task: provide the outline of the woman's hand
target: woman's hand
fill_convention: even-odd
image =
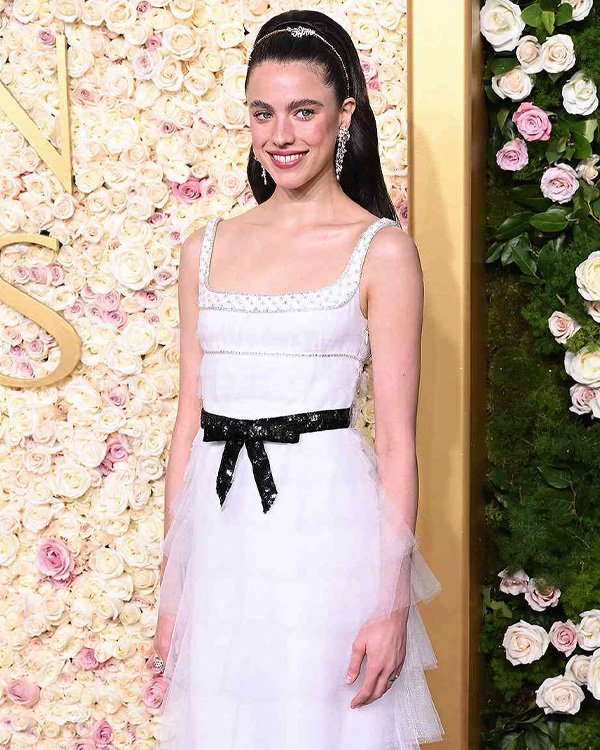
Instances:
[[[163,614],[158,617],[156,632],[152,643],[157,654],[162,660],[166,664],[172,638],[176,617],[175,615],[167,614]]]
[[[362,686],[351,702],[351,708],[367,705],[383,695],[394,684],[387,679],[400,673],[406,654],[406,634],[407,612],[394,614],[389,618],[369,622],[362,626],[352,645],[352,652],[348,672],[347,684],[353,684],[360,671],[365,653],[367,656],[367,666]]]

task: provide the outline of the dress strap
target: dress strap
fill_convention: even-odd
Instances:
[[[385,217],[381,217],[370,224],[364,232],[356,246],[351,259],[350,266],[349,280],[353,293],[358,290],[362,274],[362,269],[370,246],[373,239],[378,232],[385,227],[393,225],[400,227],[399,222]]]
[[[216,227],[221,217],[211,217],[205,225],[199,256],[199,289],[201,293],[208,283],[208,277],[210,261],[216,231]]]

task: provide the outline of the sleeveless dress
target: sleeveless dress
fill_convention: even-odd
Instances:
[[[370,355],[368,325],[359,305],[359,282],[369,243],[381,228],[398,223],[382,217],[363,230],[339,279],[320,289],[279,295],[220,292],[207,285],[218,216],[208,221],[200,250],[198,335],[202,350],[198,391],[207,412],[249,419],[352,406],[352,426],[305,433],[294,443],[263,441],[278,494],[268,513],[264,513],[248,453],[242,446],[225,502],[221,506],[215,485],[225,442],[204,442],[202,426],[195,436],[172,521],[161,547],[165,560],[158,610],[175,621],[165,672],[169,687],[161,708],[159,750],[418,750],[419,744],[440,741],[444,732],[423,673],[438,664],[417,606],[437,594],[441,586],[423,558],[413,535],[394,520],[394,506],[378,481],[376,452],[356,424],[356,400],[363,368]],[[344,684],[354,638],[365,621],[390,613],[401,596],[408,611],[405,660],[400,675],[381,698],[353,710],[349,704],[363,682],[367,657],[354,684]]]

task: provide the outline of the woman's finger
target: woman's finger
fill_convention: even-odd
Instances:
[[[360,671],[365,652],[365,645],[363,641],[355,640],[352,646],[352,652],[345,683],[350,684],[354,682]]]
[[[376,685],[382,670],[380,666],[371,666],[369,663],[369,659],[367,659],[367,667],[362,685],[358,693],[354,697],[351,702],[351,708],[355,708],[361,705],[364,705],[365,701],[369,698],[375,688]]]

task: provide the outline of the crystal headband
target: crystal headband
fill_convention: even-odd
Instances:
[[[256,40],[249,56],[250,59],[256,45],[266,38],[274,34],[280,33],[285,31],[291,33],[292,36],[299,38],[306,36],[314,36],[318,38],[330,48],[338,58],[343,69],[346,81],[348,96],[350,95],[350,90],[349,79],[346,67],[339,53],[331,43],[313,29],[305,26],[295,26],[293,27],[287,26],[282,28],[269,32]]]

